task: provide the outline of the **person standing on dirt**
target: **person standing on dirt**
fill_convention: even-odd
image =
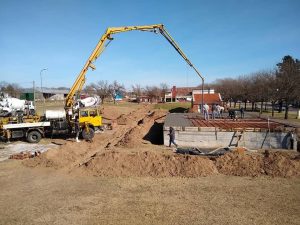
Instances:
[[[75,125],[74,123],[75,127],[76,139],[76,142],[80,142],[79,139],[80,128],[79,123],[79,117],[77,114],[75,117],[75,123],[74,121]]]
[[[175,131],[173,127],[170,127],[169,131],[169,135],[168,133],[170,139],[169,140],[169,147],[171,147],[172,142],[176,147],[177,149],[178,146],[175,142]]]
[[[244,118],[244,108],[242,106],[240,109],[241,118]]]

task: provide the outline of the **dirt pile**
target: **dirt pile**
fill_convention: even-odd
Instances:
[[[273,176],[288,177],[296,176],[300,176],[300,160],[299,155],[295,155],[287,152],[278,152],[270,153],[272,154],[266,152],[264,156],[264,168],[265,174]]]
[[[164,177],[172,176],[193,177],[206,176],[219,173],[227,175],[244,176],[259,176],[263,175],[285,177],[300,176],[300,160],[296,153],[267,151],[263,154],[259,153],[251,153],[247,152],[243,149],[239,149],[218,158],[209,159],[205,157],[175,154],[168,150],[164,147],[156,144],[162,144],[162,131],[163,119],[167,112],[160,110],[154,110],[152,105],[140,105],[136,108],[128,107],[118,107],[119,111],[116,111],[117,107],[105,108],[105,115],[113,117],[120,122],[115,124],[114,130],[107,130],[103,133],[96,135],[93,142],[89,143],[84,141],[77,143],[72,140],[67,140],[56,149],[52,149],[32,159],[24,161],[24,164],[31,167],[50,167],[60,169],[64,169],[70,172],[76,170],[90,175],[99,176],[141,176]]]
[[[34,158],[23,162],[26,166],[33,167],[41,166],[44,167],[50,167],[58,169],[61,168],[72,168],[73,165],[77,163],[78,160],[80,160],[88,155],[89,155],[89,151],[91,150],[91,145],[86,145],[88,144],[83,142],[81,143],[77,143],[76,147],[73,142],[67,142],[61,146],[60,147],[55,149],[51,149],[37,157]]]
[[[195,156],[188,156],[176,155],[157,153],[149,151],[128,153],[120,151],[109,151],[97,155],[91,160],[83,165],[81,167],[94,176],[137,176],[166,177],[180,176],[181,177],[193,177],[206,176],[219,173],[218,172],[213,162],[207,158],[203,158]]]
[[[111,120],[116,119],[122,116],[122,115],[126,115],[136,110],[138,108],[134,107],[126,107],[115,105],[108,105],[106,106],[101,108],[101,114],[104,118],[111,119]]]
[[[133,111],[128,109],[129,112],[126,117],[126,124],[122,125],[118,125],[112,130],[107,130],[103,133],[96,135],[92,143],[85,142],[77,143],[72,140],[68,140],[56,149],[52,149],[28,162],[23,162],[28,166],[34,167],[37,166],[42,166],[58,168],[64,168],[71,169],[86,162],[95,154],[104,150],[112,149],[116,146],[136,146],[143,142],[142,135],[146,132],[145,127],[150,127],[156,117],[152,117],[155,113],[148,114],[152,106],[146,105],[142,105]],[[106,111],[106,115],[115,110],[111,109]],[[112,113],[112,115],[119,115],[119,113]],[[148,121],[145,123],[142,121]]]
[[[138,121],[137,120],[137,125],[128,130],[115,146],[122,147],[132,148],[135,147],[140,146],[148,142],[152,143],[153,144],[163,144],[163,140],[162,136],[163,130],[163,123],[162,119],[166,115],[166,111],[157,110],[155,110],[150,112],[144,117]]]
[[[285,177],[300,176],[300,160],[295,153],[287,152],[271,152],[266,150],[264,154],[254,153],[241,153],[237,151],[225,154],[225,155],[215,159],[215,164],[219,172],[226,175],[245,176],[256,176],[265,175],[272,176]]]

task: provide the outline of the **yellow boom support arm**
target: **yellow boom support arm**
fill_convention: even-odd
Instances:
[[[117,27],[112,27],[108,28],[101,38],[79,74],[71,89],[66,98],[65,107],[66,109],[72,107],[74,103],[74,95],[80,93],[82,89],[85,82],[85,75],[89,68],[95,69],[95,67],[92,63],[96,60],[106,47],[105,42],[108,40],[113,40],[112,35],[118,33],[136,30],[143,31],[148,31],[157,33],[161,33],[167,40],[183,58],[188,64],[188,65],[192,67],[202,80],[202,88],[203,90],[204,78],[200,73],[193,65],[183,52],[178,45],[166,30],[163,24],[156,24],[154,25],[137,26]],[[203,96],[202,98],[202,105],[203,103]]]

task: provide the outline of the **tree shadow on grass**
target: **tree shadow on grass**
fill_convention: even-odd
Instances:
[[[172,113],[184,113],[188,111],[188,108],[178,107],[176,108],[170,109],[169,112]]]

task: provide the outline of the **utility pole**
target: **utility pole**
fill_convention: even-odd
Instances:
[[[42,79],[42,72],[48,69],[46,68],[45,68],[40,71],[41,85],[41,90],[43,98],[43,116],[45,113],[45,98],[43,94],[43,90]]]
[[[33,81],[33,105],[35,108],[35,81]]]

